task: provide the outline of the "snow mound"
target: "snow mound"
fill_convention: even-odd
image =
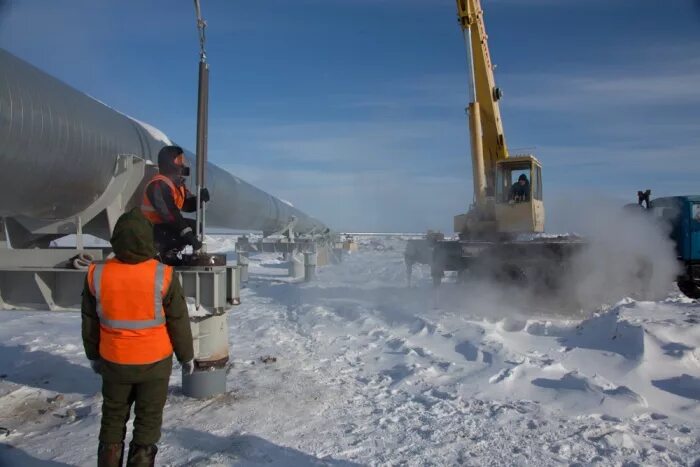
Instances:
[[[357,238],[362,248],[338,266],[319,268],[317,282],[296,284],[287,279],[284,259],[274,254],[251,254],[249,287],[242,291],[242,304],[229,312],[232,367],[228,375],[229,393],[204,402],[182,397],[178,372],[172,375],[158,462],[167,465],[422,465],[694,465],[700,458],[700,305],[675,293],[660,302],[625,300],[582,316],[564,317],[522,309],[507,300],[471,289],[457,293],[447,285],[441,307],[435,309],[429,267],[416,267],[413,288],[406,288],[402,239]],[[0,317],[0,419],[12,432],[0,440],[0,464],[32,466],[47,463],[94,464],[101,401],[98,376],[91,374],[81,349],[79,314],[1,312]],[[212,236],[210,246],[228,252],[232,238]],[[46,402],[57,394],[64,398],[57,402]]]

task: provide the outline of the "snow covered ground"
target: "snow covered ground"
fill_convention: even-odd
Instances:
[[[159,465],[266,465],[289,466],[326,465],[700,465],[700,304],[674,294],[659,302],[637,302],[627,298],[611,307],[570,317],[528,310],[526,317],[508,295],[476,285],[463,291],[448,283],[435,302],[427,268],[414,271],[415,288],[406,289],[402,239],[365,238],[358,253],[347,256],[341,265],[320,268],[316,283],[294,284],[286,278],[286,265],[273,255],[252,256],[250,284],[229,316],[232,365],[228,377],[229,393],[206,401],[191,400],[180,394],[179,371],[172,378],[158,458]],[[0,427],[0,466],[94,465],[100,416],[100,379],[90,371],[81,348],[79,313],[0,312]],[[232,239],[215,238],[214,250],[232,249]]]

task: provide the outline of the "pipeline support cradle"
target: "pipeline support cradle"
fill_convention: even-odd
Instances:
[[[108,238],[119,216],[139,203],[144,181],[149,179],[155,168],[143,159],[132,155],[122,155],[117,158],[113,176],[103,195],[75,217],[41,224],[25,219],[0,220],[0,309],[68,311],[79,310],[86,273],[86,269],[76,269],[73,264],[76,257],[88,257],[95,261],[104,261],[110,252],[111,248],[82,248],[77,246],[84,244],[82,227],[88,225],[92,227],[92,232],[104,231],[103,238]],[[240,303],[240,290],[241,268],[237,266],[176,268],[187,296],[193,297],[201,304],[209,309],[223,310],[229,305]],[[71,234],[76,234],[76,247],[72,248],[49,247],[45,248],[12,248],[13,244],[20,244],[28,239],[40,238],[48,246],[50,241]]]

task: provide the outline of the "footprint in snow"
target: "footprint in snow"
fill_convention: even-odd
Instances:
[[[661,380],[652,380],[652,385],[662,390],[676,395],[682,397],[695,400],[700,401],[700,378],[686,374],[683,375]]]
[[[394,385],[413,374],[413,369],[403,364],[398,364],[391,368],[380,372],[380,375],[386,376],[391,379],[391,385]]]
[[[429,323],[421,319],[417,319],[410,328],[410,332],[415,335],[430,335],[434,334],[437,328],[434,324]]]
[[[493,361],[493,357],[491,353],[480,350],[475,345],[468,341],[464,341],[456,345],[454,351],[462,355],[467,361],[475,362],[479,360],[479,354],[481,354],[481,361],[487,365],[491,365]]]
[[[559,379],[537,378],[532,380],[531,384],[538,387],[560,391],[578,391],[590,393],[596,393],[604,396],[622,399],[627,399],[633,402],[642,402],[643,399],[636,393],[626,386],[619,386],[612,388],[606,389],[591,382],[585,376],[581,376],[575,372],[571,372],[564,375]]]
[[[688,351],[692,351],[695,349],[680,343],[673,342],[669,342],[661,347],[664,351],[665,354],[676,358],[680,358]]]
[[[489,383],[492,384],[496,384],[510,377],[512,373],[511,372],[510,368],[505,368],[501,370],[496,374],[489,379]]]
[[[397,350],[403,346],[405,342],[406,341],[400,338],[394,338],[386,342],[386,346],[391,349],[393,350]]]

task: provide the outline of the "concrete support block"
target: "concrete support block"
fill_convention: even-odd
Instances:
[[[249,276],[248,270],[249,264],[248,252],[239,251],[237,254],[237,264],[240,269],[240,282],[242,287],[245,287],[248,282]]]
[[[229,359],[229,349],[227,315],[226,312],[201,316],[194,316],[190,319],[195,357],[194,360],[195,370],[192,375],[182,374],[182,386],[183,394],[189,397],[200,399],[211,397],[226,392],[226,371]]]
[[[313,280],[316,276],[316,270],[317,256],[316,252],[305,252],[304,255],[304,278],[305,282],[309,282]]]
[[[316,246],[316,266],[321,267],[326,266],[330,264],[330,247],[325,244],[320,244]]]
[[[303,278],[305,274],[305,266],[304,255],[300,253],[290,253],[288,257],[288,273],[291,278],[295,280],[299,280]]]
[[[342,247],[338,248],[334,247],[332,250],[331,259],[331,264],[338,264],[342,263],[344,250]]]
[[[239,305],[241,302],[240,296],[241,286],[241,268],[238,266],[227,266],[227,298],[228,302],[232,305]]]

